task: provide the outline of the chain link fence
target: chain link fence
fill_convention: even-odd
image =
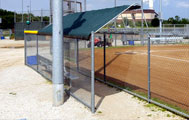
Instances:
[[[64,69],[63,67],[64,73],[64,80],[66,91],[67,92],[72,96],[84,104],[88,107],[91,108],[91,59],[91,49],[87,46],[89,42],[89,41],[79,39],[64,38]],[[52,81],[52,54],[53,56],[52,48],[53,44],[52,40],[52,36],[44,35],[39,35],[25,34],[25,63],[44,77],[49,80]]]
[[[96,78],[101,81],[107,84],[121,89],[134,95],[146,100],[150,103],[153,103],[176,113],[184,116],[188,118],[189,116],[189,96],[189,83],[188,85],[189,78],[188,74],[189,68],[189,55],[188,57],[189,49],[189,39],[185,38],[183,34],[172,34],[171,35],[172,31],[163,32],[161,35],[146,32],[143,36],[144,44],[140,41],[140,33],[136,32],[124,31],[120,32],[110,31],[106,31],[102,30],[101,32],[97,34],[97,40],[100,36],[104,36],[102,48],[95,48],[95,61]],[[111,41],[110,47],[107,42]],[[168,32],[171,34],[166,34]],[[117,44],[114,43],[117,41]]]
[[[132,32],[124,31],[120,32],[110,31],[101,31],[95,35],[94,41],[95,53],[95,78],[99,81],[120,89],[148,101],[149,102],[160,106],[173,112],[181,115],[187,118],[189,117],[189,83],[188,85],[189,79],[188,73],[189,69],[189,40],[182,35],[172,34],[172,35],[164,33],[157,35],[146,32],[143,36],[143,42],[141,42],[141,34],[137,32]],[[65,38],[64,41],[64,73],[66,89],[67,92],[81,102],[90,108],[91,106],[91,83],[91,41],[77,39]],[[46,78],[52,81],[52,36],[30,35],[25,34],[26,46],[26,64],[33,68]],[[30,60],[35,62],[29,63]]]

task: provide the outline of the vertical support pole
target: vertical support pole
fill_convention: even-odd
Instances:
[[[41,22],[43,22],[43,9],[41,9]]]
[[[106,34],[104,32],[104,80],[106,83]]]
[[[150,63],[151,65],[150,54],[150,46],[151,48],[150,44],[151,46],[150,39],[150,34],[148,37],[148,101],[150,104],[151,94],[151,83],[150,85],[151,81],[151,72],[150,74],[151,70],[150,71],[151,68]]]
[[[39,71],[39,59],[38,54],[39,56],[38,49],[39,51],[38,46],[39,48],[38,43],[38,35],[36,35],[37,41],[36,42],[37,52],[36,57],[37,55],[37,71]]]
[[[117,46],[117,34],[113,34],[115,35],[115,46]],[[117,29],[117,27],[116,20],[115,18],[114,24],[116,31]],[[117,5],[117,0],[114,0],[114,7],[118,6]]]
[[[144,33],[144,17],[143,4],[143,0],[141,0],[141,11],[142,15],[141,20],[141,42],[143,46],[144,44],[144,39],[143,41]]]
[[[76,43],[76,52],[75,50],[76,55],[76,59],[77,71],[79,71],[79,45],[78,44],[79,40],[77,38]]]
[[[14,23],[16,23],[16,11],[14,11]]]
[[[32,14],[31,7],[31,0],[30,1],[30,19],[29,17],[30,22],[32,22],[31,18]]]
[[[92,113],[95,113],[95,87],[94,89],[95,81],[94,83],[95,77],[95,68],[94,63],[95,65],[95,61],[94,56],[95,58],[94,51],[94,33],[92,30],[91,35],[91,109]]]
[[[160,0],[160,4],[159,2],[160,6],[160,11],[159,15],[160,19],[159,17],[160,25],[160,37],[162,34],[162,0]]]
[[[86,12],[87,8],[86,0],[84,0],[84,12]]]
[[[63,5],[62,7],[63,1],[61,0],[53,0],[53,69],[52,73],[53,87],[53,105],[56,106],[60,106],[64,101],[64,69],[63,71],[64,65],[64,55],[63,40],[64,42],[63,35]],[[57,9],[54,9],[55,8]]]
[[[75,7],[74,11],[76,14],[77,10],[77,0],[75,0],[74,3],[74,9]]]
[[[25,62],[25,66],[27,63],[27,38],[25,32],[24,35],[24,52]]]
[[[23,11],[23,0],[22,1],[22,24],[24,22],[24,18]]]
[[[52,0],[50,0],[50,15],[49,22],[51,25],[52,21]]]

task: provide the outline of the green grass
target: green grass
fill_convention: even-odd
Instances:
[[[15,95],[17,94],[15,92],[11,92],[8,94]]]
[[[167,114],[167,117],[171,117],[171,115],[169,114]]]
[[[153,115],[151,114],[146,115],[149,117],[150,117]]]
[[[101,111],[96,112],[100,114],[103,112]]]

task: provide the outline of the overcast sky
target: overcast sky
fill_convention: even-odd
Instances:
[[[189,18],[189,0],[163,0],[163,18],[166,19],[170,17],[175,17],[173,16],[179,15],[180,17]],[[87,10],[99,9],[103,8],[112,7],[114,6],[114,0],[87,0]],[[7,10],[16,11],[21,11],[22,5],[22,0],[4,0],[0,0],[0,7]],[[39,10],[43,9],[48,10],[49,8],[49,0],[31,0],[32,1],[32,10]],[[125,5],[135,3],[137,2],[140,3],[140,0],[117,0],[117,5]],[[154,0],[154,8],[158,14],[159,11],[159,0]],[[24,2],[24,10],[27,11],[27,7],[29,4],[29,2],[30,0],[23,0]],[[145,8],[148,8],[148,5],[146,1],[148,1],[149,0],[144,0],[145,2]],[[80,1],[84,1],[82,0],[77,0]]]

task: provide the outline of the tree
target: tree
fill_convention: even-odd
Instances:
[[[189,19],[187,18],[182,18],[182,19],[178,16],[173,17],[175,18],[171,17],[167,20],[164,20],[163,24],[189,24]]]
[[[159,19],[158,18],[154,18],[151,22],[151,26],[156,27],[160,26],[159,25]]]
[[[180,22],[180,17],[179,16],[175,16],[175,20],[177,24],[178,23]]]
[[[14,12],[12,12],[0,9],[0,16],[2,19],[2,23],[0,24],[0,28],[3,29],[10,29],[14,28]]]

